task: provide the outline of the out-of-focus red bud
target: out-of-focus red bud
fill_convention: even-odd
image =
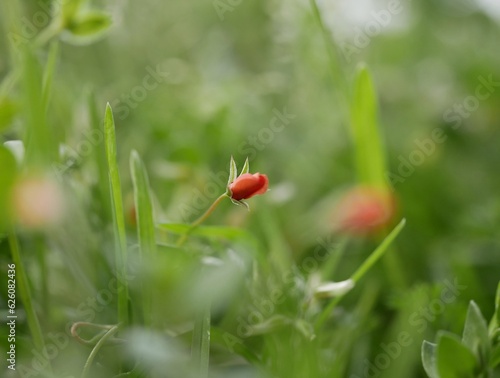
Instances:
[[[13,218],[19,223],[25,227],[31,229],[39,229],[57,224],[62,218],[65,210],[65,206],[62,189],[55,182],[48,178],[41,176],[30,176],[18,180],[13,189],[12,194],[11,210]]]
[[[252,174],[248,173],[244,173],[238,177],[229,185],[229,189],[231,192],[231,198],[238,201],[245,199],[247,199],[259,194],[263,194],[267,191],[268,187],[268,179],[266,175],[258,173]]]
[[[336,225],[341,231],[359,234],[369,234],[381,230],[384,226],[388,225],[394,216],[396,211],[396,203],[394,198],[390,193],[386,193],[376,189],[361,187],[352,190],[343,197],[336,209],[335,220]]]

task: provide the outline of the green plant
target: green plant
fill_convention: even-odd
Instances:
[[[496,297],[495,312],[488,327],[487,323],[475,301],[470,301],[462,337],[445,331],[439,331],[435,344],[424,340],[422,346],[422,358],[424,369],[430,378],[450,378],[461,377],[490,378],[498,375],[500,363],[500,285],[499,283]]]

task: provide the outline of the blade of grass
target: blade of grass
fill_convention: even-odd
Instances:
[[[150,264],[156,252],[155,227],[154,223],[152,202],[150,192],[150,188],[148,175],[143,163],[137,151],[133,150],[130,156],[130,167],[134,190],[135,207],[137,223],[137,229],[141,253],[143,262]],[[152,306],[152,286],[147,279],[143,284],[143,293],[142,291],[143,305],[142,307],[144,324],[147,326],[151,326]]]
[[[98,188],[100,196],[100,202],[103,214],[103,221],[112,221],[112,212],[109,200],[110,196],[110,187],[106,154],[105,147],[100,140],[94,147],[93,154],[93,159],[96,165],[99,179],[98,182]],[[102,119],[99,113],[96,103],[95,95],[93,91],[89,91],[87,99],[88,109],[92,133],[100,138],[104,139],[102,124]]]
[[[405,226],[406,220],[402,219],[400,222],[392,231],[351,276],[350,279],[357,283],[387,251],[389,247]],[[316,330],[319,331],[322,327],[332,312],[335,307],[343,297],[343,295],[334,298],[325,308],[316,321]]]
[[[195,369],[198,378],[204,378],[208,377],[210,342],[210,321],[211,323],[210,305],[207,301],[200,310],[195,320],[192,339],[192,349],[191,349],[193,365]]]
[[[369,71],[365,65],[361,65],[358,69],[355,82],[354,94],[351,109],[351,126],[355,144],[355,157],[359,183],[382,190],[388,190],[385,178],[386,168],[384,149],[377,122],[377,101],[373,83]]]
[[[40,352],[45,350],[45,344],[43,335],[39,320],[35,310],[32,297],[27,273],[22,259],[18,240],[14,230],[12,229],[8,237],[12,259],[15,265],[16,275],[16,281],[20,297],[24,307],[29,328],[32,336],[35,348]],[[46,370],[50,371],[51,367],[50,360],[47,360]]]
[[[0,171],[0,235],[9,230],[11,213],[10,209],[11,201],[11,191],[16,179],[17,171],[17,166],[15,158],[9,149],[0,144],[0,167],[2,167]]]
[[[47,111],[48,105],[50,99],[52,88],[55,67],[56,65],[59,48],[58,41],[53,41],[55,42],[51,43],[48,57],[47,62],[43,76],[42,95],[42,101],[44,109]]]
[[[372,78],[368,68],[364,65],[360,65],[357,71],[353,96],[351,107],[351,126],[355,147],[355,158],[358,180],[361,185],[375,189],[384,193],[390,193],[390,188],[385,177],[387,169],[384,144],[378,123],[377,104],[376,94]],[[387,251],[387,257],[384,261],[387,276],[393,286],[402,287],[406,286],[406,280],[402,266],[396,254],[392,251]]]
[[[128,325],[128,294],[127,271],[127,252],[125,226],[120,178],[117,164],[115,126],[112,110],[109,102],[106,107],[104,123],[104,128],[106,152],[108,167],[111,196],[111,204],[113,219],[115,239],[115,251],[116,273],[118,281],[118,322],[124,326]]]
[[[53,140],[53,133],[46,120],[46,114],[43,101],[42,86],[42,75],[40,66],[33,52],[26,45],[23,50],[23,91],[24,95],[23,112],[26,117],[26,139],[25,143],[26,149],[26,159],[28,166],[32,167],[45,168],[50,162],[55,161],[57,149]]]

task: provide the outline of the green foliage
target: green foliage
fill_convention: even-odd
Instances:
[[[73,18],[66,28],[71,34],[77,37],[90,37],[97,38],[101,36],[111,25],[111,19],[109,15],[105,13],[96,11],[92,11],[83,14],[75,18]]]
[[[482,378],[493,377],[493,371],[500,363],[498,356],[499,341],[497,336],[499,328],[493,329],[489,332],[486,321],[476,303],[472,300],[469,305],[462,338],[451,333],[442,331],[438,334],[436,344],[434,344],[424,341],[422,345],[422,359],[424,368],[427,374],[431,378],[443,378],[466,377]],[[494,351],[492,355],[491,350]]]
[[[76,0],[0,1],[0,138],[0,266],[16,262],[16,356],[19,376],[71,376],[155,378],[164,377],[387,377],[449,377],[498,378],[500,361],[500,284],[495,297],[500,261],[498,147],[500,57],[497,16],[481,2],[377,2],[376,9],[333,7],[326,1],[253,1],[115,2]],[[333,225],[339,214],[338,199],[358,185],[392,191],[396,210],[393,228],[366,235],[341,234]],[[58,223],[32,228],[20,222],[12,200],[24,178],[34,177],[51,184],[28,194],[27,214],[42,217],[61,201],[64,216]],[[251,212],[229,204],[227,186],[238,177],[239,173],[261,172],[270,178],[270,191],[249,200]],[[0,352],[5,356],[10,347],[6,337],[0,338]],[[12,144],[26,147],[26,153],[13,155]],[[6,303],[7,287],[0,287],[0,303]],[[12,373],[2,365],[1,377]],[[55,186],[58,198],[49,196]],[[488,325],[483,315],[493,315]]]

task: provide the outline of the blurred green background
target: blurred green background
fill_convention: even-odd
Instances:
[[[305,286],[309,276],[302,263],[323,239],[335,244],[341,236],[331,235],[330,221],[336,200],[357,183],[348,110],[355,69],[361,61],[370,67],[378,97],[380,129],[385,143],[388,168],[399,207],[399,216],[407,218],[407,226],[394,245],[404,282],[395,283],[383,262],[376,266],[338,308],[340,322],[331,326],[316,351],[325,369],[309,366],[307,342],[291,342],[282,334],[244,338],[243,344],[261,357],[271,377],[338,376],[425,377],[420,361],[421,340],[432,340],[439,328],[461,333],[469,300],[475,299],[489,320],[494,310],[494,295],[500,275],[500,147],[500,6],[493,1],[452,0],[418,1],[317,1],[327,32],[327,41],[308,1],[158,1],[93,1],[91,7],[111,14],[112,27],[96,41],[80,40],[66,31],[50,40],[59,40],[50,101],[44,113],[50,141],[67,146],[59,158],[50,157],[44,167],[53,170],[76,156],[76,162],[58,176],[67,200],[66,222],[58,228],[43,232],[21,231],[19,235],[44,333],[64,332],[63,327],[84,317],[86,307],[77,307],[107,286],[112,274],[112,226],[108,200],[102,190],[106,177],[95,163],[103,149],[102,134],[88,134],[93,124],[101,122],[107,101],[114,108],[118,157],[131,250],[137,242],[133,226],[133,197],[128,156],[134,148],[144,160],[154,198],[157,222],[187,223],[199,216],[224,189],[229,158],[232,154],[240,167],[249,156],[251,171],[268,174],[271,192],[250,201],[251,212],[225,202],[206,223],[242,227],[258,241],[260,253],[277,267],[278,274],[261,260],[262,272],[249,262],[247,274],[258,274],[260,285],[249,287],[223,271],[241,294],[227,293],[213,318],[216,325],[237,335],[238,311],[248,314],[250,298],[267,298],[266,283],[294,265],[298,267],[297,279]],[[27,70],[9,43],[15,30],[31,42],[48,25],[50,1],[2,1],[0,51],[0,122],[2,142],[25,139],[33,109],[27,109]],[[151,337],[167,350],[175,351],[159,365],[159,376],[182,377],[175,370],[186,355],[185,344],[175,345],[189,330],[189,301],[178,288],[197,278],[191,259],[166,252],[160,259],[164,266],[150,272],[165,291],[155,316],[161,325],[153,336],[139,332],[137,338]],[[379,242],[370,238],[351,238],[333,280],[347,279]],[[219,351],[215,340],[212,376],[253,377],[263,373],[226,350]],[[53,361],[55,376],[77,376],[89,351],[72,340]],[[453,302],[438,310],[422,331],[408,318],[431,305],[449,281],[467,286]],[[414,341],[376,375],[367,375],[362,371],[402,332],[409,332]],[[20,319],[18,364],[32,361],[28,327]],[[46,67],[51,43],[42,43],[34,51],[34,66]],[[96,323],[113,323],[115,312],[110,305],[97,312]],[[7,239],[0,239],[2,275],[10,258]],[[278,311],[292,316],[298,309],[291,298]],[[430,141],[436,128],[444,130],[445,142]],[[95,376],[111,377],[109,364],[100,361],[104,367]],[[164,346],[157,335],[168,335],[174,345]],[[163,358],[147,350],[152,366]],[[282,128],[271,129],[278,113]],[[42,266],[37,257],[43,249],[46,260]],[[425,142],[428,154],[415,152]],[[6,350],[6,338],[2,332],[1,351]],[[220,248],[200,241],[202,248]],[[91,140],[88,154],[82,143]],[[44,287],[37,283],[50,276]]]

